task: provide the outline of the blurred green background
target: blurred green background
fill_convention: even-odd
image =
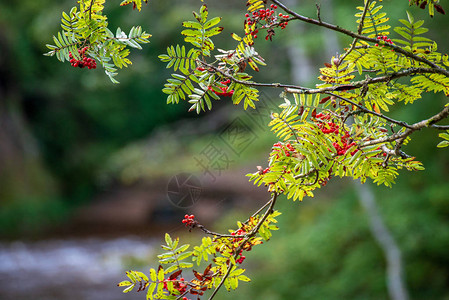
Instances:
[[[141,14],[128,7],[120,8],[117,1],[109,1],[106,11],[112,28],[119,26],[126,31],[133,25],[140,25],[153,36],[149,45],[131,54],[133,65],[118,74],[119,85],[112,84],[100,68],[90,71],[74,68],[42,55],[46,50],[45,45],[59,29],[61,12],[69,10],[75,1],[0,1],[0,237],[5,241],[40,240],[78,236],[80,231],[89,232],[94,224],[100,229],[94,233],[100,236],[116,231],[115,237],[125,233],[160,237],[163,232],[181,229],[170,221],[188,210],[162,205],[168,178],[180,172],[193,172],[203,179],[213,204],[204,204],[220,208],[220,213],[193,208],[210,219],[209,226],[219,229],[234,226],[236,218],[244,219],[247,213],[264,199],[261,193],[245,186],[242,190],[249,199],[253,196],[259,200],[238,206],[238,185],[246,181],[244,174],[259,165],[266,165],[266,156],[274,140],[272,135],[253,124],[257,139],[240,155],[232,156],[232,165],[223,171],[217,183],[210,183],[194,159],[210,141],[214,141],[226,125],[238,118],[249,118],[225,99],[216,104],[218,110],[198,116],[187,112],[189,104],[167,105],[161,89],[170,73],[157,58],[171,44],[181,43],[181,21],[191,18],[191,11],[199,9],[200,1],[150,1]],[[279,202],[281,228],[267,245],[255,248],[245,264],[253,281],[231,295],[222,292],[220,300],[230,296],[239,299],[386,299],[385,258],[369,232],[365,211],[360,206],[352,184],[345,180],[337,180],[316,196],[299,204],[284,200]],[[380,211],[402,250],[407,284],[412,299],[449,299],[449,156],[445,150],[437,149],[438,138],[435,132],[427,130],[417,133],[406,151],[424,162],[425,171],[411,174],[403,172],[392,189],[374,188]],[[273,43],[257,40],[256,48],[269,64],[255,78],[268,82],[292,82],[294,77],[291,49],[297,47],[312,68],[309,78],[316,78],[318,68],[329,59],[329,36],[322,30],[307,25],[301,28],[291,27],[275,35]],[[234,46],[230,38],[230,32],[240,33],[245,6],[237,1],[208,2],[210,14],[223,16],[224,33],[215,41],[219,48],[230,49]],[[156,195],[148,201],[158,202],[136,227],[127,227],[126,222],[109,212],[111,202],[123,202],[126,208],[134,206],[135,192]],[[355,8],[361,1],[328,0],[322,1],[322,16],[334,19],[339,26],[355,29]],[[393,110],[392,116],[412,122],[437,112],[448,99],[438,95],[429,95],[412,106]],[[440,15],[430,19],[425,12],[414,7],[409,9],[418,18],[425,18],[430,37],[437,41],[441,52],[448,52],[449,17]],[[391,17],[392,26],[400,25],[396,18],[406,18],[407,0],[384,0],[383,4]],[[315,1],[302,1],[295,6],[305,15],[316,16]],[[266,90],[263,99],[276,104],[278,91]],[[234,194],[220,189],[220,181],[235,186]],[[336,36],[337,43],[346,46],[351,41],[341,36]],[[129,265],[143,265],[151,263],[134,258]],[[132,297],[143,299],[143,294]]]

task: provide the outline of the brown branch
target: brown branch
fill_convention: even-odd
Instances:
[[[258,222],[256,226],[251,231],[251,232],[246,235],[245,239],[241,244],[236,250],[235,253],[235,257],[237,257],[244,246],[253,236],[257,234],[260,229],[260,228],[269,215],[273,212],[273,209],[275,205],[278,194],[274,193],[271,199],[268,203],[270,203],[269,206],[262,217]],[[213,299],[220,289],[229,275],[234,265],[230,263],[229,264],[226,274],[223,277],[219,284],[209,298],[209,300]]]
[[[245,235],[239,235],[223,234],[211,231],[204,227],[203,225],[199,224],[195,224],[191,227],[195,228],[195,227],[200,229],[201,230],[205,233],[209,235],[210,235],[222,238],[244,238],[247,236]]]
[[[285,92],[289,93],[304,94],[327,94],[341,99],[355,106],[364,112],[374,115],[401,126],[404,127],[409,128],[410,125],[403,121],[399,121],[384,115],[368,109],[366,107],[339,95],[332,92],[334,92],[358,88],[372,84],[391,81],[391,80],[415,74],[431,74],[435,73],[442,74],[439,70],[428,68],[412,68],[373,78],[368,77],[364,80],[351,83],[343,86],[339,85],[330,87],[314,89],[300,86],[275,83],[262,83],[240,80],[213,65],[201,61],[201,64],[231,80],[237,83],[248,86],[260,87],[283,88]],[[446,127],[434,127],[438,129],[449,129],[449,125]]]
[[[93,5],[95,1],[96,0],[91,0],[89,7],[87,11],[89,12],[89,20],[91,20],[92,10]]]
[[[202,61],[200,61],[201,64],[231,80],[237,83],[248,86],[259,87],[284,88],[285,92],[289,93],[304,94],[313,94],[333,92],[358,88],[371,84],[386,82],[403,77],[416,74],[441,74],[449,76],[449,72],[441,69],[423,68],[411,68],[401,71],[392,73],[374,78],[368,77],[364,80],[357,81],[346,85],[338,85],[330,87],[314,89],[301,86],[276,83],[260,83],[251,81],[239,80],[230,74],[215,66]]]
[[[336,25],[330,24],[322,21],[307,17],[301,15],[292,10],[278,0],[272,0],[272,2],[276,4],[280,7],[286,12],[294,16],[286,20],[287,21],[297,19],[302,21],[308,23],[326,28],[341,33],[350,37],[359,39],[367,42],[376,43],[380,42],[376,39],[367,37],[358,33],[353,32]],[[423,63],[429,66],[445,75],[449,77],[449,71],[442,68],[436,64],[424,58],[404,50],[400,47],[393,44],[385,43],[385,46],[390,48],[394,50],[394,51],[412,59]]]
[[[418,74],[441,74],[449,77],[449,73],[446,75],[446,73],[442,72],[438,69],[426,68],[410,68],[405,70],[388,74],[381,76],[372,78],[368,77],[364,80],[358,81],[344,85],[338,85],[330,87],[314,89],[306,88],[302,87],[294,88],[285,87],[285,91],[289,93],[309,94],[313,94],[329,92],[347,90],[357,88],[376,83],[388,82],[392,80],[411,75]]]
[[[444,109],[437,114],[429,118],[413,124],[402,133],[396,133],[391,135],[387,137],[377,139],[365,142],[361,147],[362,148],[372,145],[383,143],[390,142],[398,140],[400,141],[406,138],[414,132],[426,127],[432,127],[437,125],[433,125],[449,116],[449,106],[445,106]]]
[[[398,125],[404,127],[408,128],[411,126],[410,125],[403,121],[396,120],[387,116],[384,115],[368,109],[362,105],[355,102],[345,97],[341,96],[337,94],[327,92],[326,94],[333,96],[334,96],[351,104],[355,106],[361,110],[358,112],[362,112],[374,115],[380,118],[382,118],[390,122]]]
[[[319,178],[319,173],[317,169],[314,169],[315,171],[316,176],[314,181],[309,183],[301,184],[304,186],[312,186],[316,184],[318,182]]]

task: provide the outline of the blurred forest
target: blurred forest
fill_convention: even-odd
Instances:
[[[169,73],[157,57],[171,44],[182,43],[180,32],[182,20],[191,18],[191,11],[200,7],[200,1],[149,1],[141,13],[110,0],[106,8],[111,28],[120,27],[126,31],[133,25],[140,25],[153,36],[143,50],[131,53],[134,64],[118,73],[119,85],[112,84],[100,68],[89,71],[72,67],[42,55],[46,50],[45,45],[59,29],[61,11],[70,9],[76,1],[25,0],[0,2],[0,238],[7,240],[44,238],[60,227],[69,226],[75,212],[81,207],[96,205],[96,200],[106,193],[114,193],[124,187],[128,189],[157,185],[165,189],[168,179],[179,172],[203,173],[193,158],[219,133],[223,126],[246,115],[223,98],[216,111],[197,116],[187,112],[188,104],[168,105],[161,89]],[[360,206],[353,186],[349,181],[336,180],[314,198],[301,203],[279,202],[279,209],[283,214],[278,230],[269,243],[253,250],[247,264],[253,282],[243,286],[232,296],[236,299],[387,299],[384,257],[369,231],[365,212]],[[436,149],[437,133],[427,130],[416,134],[407,151],[423,161],[426,171],[401,174],[393,188],[374,188],[381,214],[398,242],[403,255],[407,285],[412,299],[449,299],[449,156],[447,150]],[[267,82],[291,82],[303,76],[313,84],[317,71],[335,52],[329,42],[346,46],[350,41],[340,36],[330,36],[322,30],[305,24],[276,33],[273,42],[257,41],[255,46],[268,64],[255,78]],[[273,140],[270,133],[257,130],[258,139],[241,155],[233,157],[234,162],[229,169],[224,171],[221,180],[232,178],[231,187],[246,181],[245,172],[255,170],[255,165],[264,165]],[[218,48],[233,48],[230,32],[241,32],[244,8],[241,0],[208,2],[210,14],[222,16],[225,29],[217,40]],[[440,95],[430,95],[408,107],[401,107],[391,113],[396,118],[413,122],[437,112],[447,99]],[[322,0],[322,17],[332,19],[341,27],[355,28],[354,6],[361,2],[354,0]],[[425,26],[430,28],[428,35],[437,41],[441,53],[449,52],[449,17],[438,14],[431,20],[425,12],[414,7],[409,9],[417,19],[426,19]],[[230,206],[210,225],[218,230],[232,224],[236,218],[246,218],[246,213],[256,206]],[[394,27],[400,23],[395,18],[406,18],[407,0],[383,0]],[[305,15],[316,16],[315,1],[296,1],[288,1]],[[266,90],[263,97],[276,103],[278,91]],[[300,64],[293,63],[292,55],[301,56]],[[260,191],[248,195],[262,200]],[[166,223],[161,219],[161,231],[154,235],[160,236]],[[297,75],[296,68],[303,68],[303,75]],[[230,297],[224,293],[218,299]]]

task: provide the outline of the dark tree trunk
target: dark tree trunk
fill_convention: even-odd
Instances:
[[[52,180],[44,166],[34,138],[29,130],[29,126],[24,116],[21,104],[22,102],[22,94],[15,78],[16,74],[12,72],[14,59],[11,46],[13,44],[8,41],[8,36],[5,32],[0,31],[0,143],[0,205],[9,204],[18,201],[28,201],[32,199],[42,198],[54,193]]]

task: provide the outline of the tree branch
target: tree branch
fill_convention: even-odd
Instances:
[[[246,235],[245,239],[236,250],[235,253],[235,257],[237,257],[244,246],[249,240],[250,239],[259,232],[260,228],[264,222],[267,218],[273,211],[278,195],[277,193],[274,193],[272,197],[269,202],[269,206],[262,217],[257,224],[251,231],[250,233]],[[213,299],[220,289],[229,275],[234,265],[230,263],[229,264],[226,274],[223,277],[219,284],[209,298],[209,300]]]
[[[355,38],[376,44],[380,41],[374,38],[370,38],[343,28],[339,26],[320,21],[315,19],[303,16],[290,9],[278,0],[270,0],[276,4],[280,7],[286,12],[294,16],[286,20],[287,21],[297,19],[307,23],[327,28],[334,31],[341,33],[350,37]],[[385,43],[385,46],[390,48],[394,50],[394,51],[412,59],[423,63],[437,70],[443,74],[449,77],[449,71],[442,68],[436,64],[424,58],[407,51],[403,50],[402,48],[392,44]]]
[[[338,85],[324,88],[314,89],[306,88],[300,86],[296,88],[292,87],[285,87],[285,91],[289,93],[309,94],[313,94],[329,92],[346,90],[363,87],[363,86],[377,83],[388,82],[395,79],[416,74],[441,74],[445,75],[449,77],[449,73],[447,74],[436,69],[428,68],[410,68],[405,70],[388,74],[381,76],[372,78],[368,76],[366,79],[343,85]],[[281,86],[275,86],[276,84],[272,84],[272,87],[283,87]]]
[[[337,94],[326,92],[326,94],[333,96],[334,96],[351,104],[355,106],[365,113],[371,114],[384,119],[392,123],[408,128],[410,127],[410,125],[403,121],[396,120],[387,116],[384,115],[368,109],[362,105],[355,102],[347,98],[341,96]]]
[[[433,125],[449,116],[449,106],[445,106],[444,109],[437,114],[429,118],[413,124],[402,133],[395,133],[387,137],[382,138],[365,142],[361,147],[366,147],[372,145],[388,142],[391,142],[397,140],[403,140],[414,132],[421,129],[425,127],[433,127],[438,125]],[[441,126],[444,128],[445,126]]]
[[[435,124],[431,125],[430,127],[440,130],[449,130],[449,125],[433,125]]]

